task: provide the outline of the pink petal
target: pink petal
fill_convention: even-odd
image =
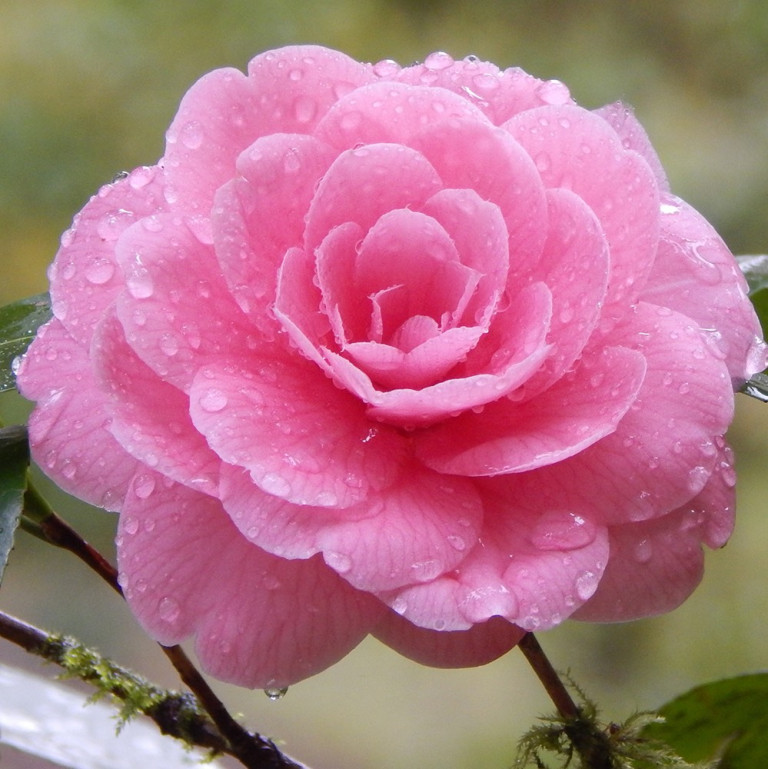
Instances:
[[[420,390],[399,389],[382,392],[376,389],[368,376],[340,355],[326,349],[321,350],[336,381],[369,404],[368,415],[373,418],[397,424],[427,424],[445,416],[494,401],[521,385],[540,366],[548,351],[544,341],[548,325],[551,302],[548,289],[541,283],[529,285],[512,301],[508,323],[503,323],[504,331],[499,335],[504,342],[494,348],[495,352],[480,372],[440,382]]]
[[[712,352],[724,357],[736,386],[766,367],[765,348],[760,342],[762,332],[753,308],[746,296],[747,284],[728,248],[708,222],[685,202],[671,195],[662,198],[661,237],[658,256],[642,296],[644,300],[671,308],[695,320],[710,343]]]
[[[347,222],[356,222],[365,232],[384,214],[391,210],[409,207],[417,209],[442,186],[435,170],[421,154],[405,146],[393,144],[376,144],[342,152],[336,159],[320,183],[308,213],[304,247],[311,255],[334,227]]]
[[[396,612],[420,627],[458,631],[496,616],[500,616],[526,630],[546,629],[558,624],[591,597],[603,572],[609,554],[607,530],[590,520],[569,512],[565,506],[542,508],[535,499],[526,500],[505,492],[503,487],[492,480],[477,484],[483,495],[485,514],[483,530],[478,544],[454,572],[428,583],[403,588],[381,596]]]
[[[725,364],[714,356],[695,325],[686,318],[663,308],[640,304],[624,325],[614,330],[611,341],[641,352],[646,359],[647,372],[636,401],[612,433],[580,453],[561,462],[529,472],[506,477],[512,493],[524,498],[538,498],[544,506],[568,504],[569,510],[611,524],[661,516],[684,504],[700,491],[716,465],[717,443],[732,418],[733,396]]]
[[[437,171],[445,187],[457,189],[472,189],[482,198],[498,206],[504,218],[509,238],[509,267],[512,274],[524,273],[537,263],[546,234],[547,208],[543,186],[538,172],[528,153],[505,131],[476,120],[437,122],[426,127],[411,141],[412,145],[423,154]]]
[[[548,286],[552,293],[553,311],[547,342],[552,349],[544,364],[524,386],[518,397],[530,398],[553,383],[575,363],[600,319],[610,271],[610,257],[606,241],[595,215],[576,195],[565,189],[547,190],[549,206],[550,227],[540,262],[534,274]]]
[[[607,569],[593,598],[579,610],[575,618],[595,622],[624,621],[668,612],[680,605],[691,593],[702,579],[703,567],[701,512],[709,507],[709,490],[707,486],[692,503],[660,518],[612,527],[610,531],[610,544],[611,554]]]
[[[426,85],[449,89],[461,95],[484,112],[497,126],[519,112],[547,104],[559,104],[572,103],[568,88],[559,81],[540,81],[516,67],[500,71],[496,65],[469,57],[454,62],[447,54],[438,52],[427,57],[424,64],[418,64],[405,68],[395,76],[397,80],[417,85]]]
[[[488,121],[481,111],[462,97],[443,89],[408,85],[391,81],[375,83],[358,89],[338,101],[320,122],[314,134],[317,138],[340,149],[346,149],[362,144],[388,143],[409,145],[412,136],[429,124],[436,122],[448,122],[458,118],[466,118],[483,123]]]
[[[245,467],[255,483],[268,493],[298,504],[326,507],[348,507],[366,498],[372,491],[386,488],[395,480],[405,448],[405,440],[390,428],[372,426],[359,402],[334,386],[314,365],[300,358],[280,360],[264,358],[246,371],[238,363],[221,361],[203,366],[194,380],[190,394],[192,420],[214,451],[227,462]]]
[[[231,351],[245,358],[251,355],[254,339],[249,323],[233,300],[223,280],[212,247],[201,243],[186,226],[169,213],[140,221],[124,234],[117,246],[117,257],[126,276],[127,290],[118,298],[117,311],[129,343],[143,361],[162,378],[186,391],[198,367],[205,359]]]
[[[222,500],[230,516],[246,537],[266,550],[285,557],[307,558],[321,551],[327,564],[358,589],[380,592],[431,580],[456,567],[476,540],[482,520],[482,503],[471,481],[444,477],[416,465],[405,469],[394,484],[380,492],[371,491],[365,500],[348,509],[321,509],[295,505],[268,497],[252,483],[244,471],[225,465],[222,470]]]
[[[150,493],[136,481],[127,499],[117,538],[121,583],[130,606],[147,631],[161,643],[174,645],[193,633],[196,638],[196,651],[205,670],[216,678],[249,687],[281,688],[316,673],[337,661],[357,645],[382,616],[382,608],[376,600],[351,588],[319,560],[293,561],[273,557],[245,540],[237,531],[216,500],[156,476]]]
[[[373,79],[369,68],[338,52],[316,46],[292,46],[263,54],[250,61],[247,77],[235,69],[215,70],[202,78],[189,89],[168,132],[164,163],[168,185],[167,195],[174,205],[194,214],[208,216],[216,190],[235,175],[235,160],[242,151],[260,137],[274,133],[311,133],[317,122],[342,94]]]
[[[100,390],[92,372],[87,351],[74,341],[58,319],[54,319],[39,330],[28,350],[17,373],[17,383],[23,396],[38,402],[29,420],[29,435],[33,457],[47,475],[66,491],[94,505],[111,510],[120,510],[130,479],[142,466],[124,451],[109,432],[111,420],[108,395]]]
[[[166,206],[163,194],[163,176],[157,167],[136,168],[128,177],[102,187],[75,218],[71,227],[62,237],[61,247],[49,271],[51,298],[54,312],[76,342],[87,346],[95,327],[104,311],[113,301],[124,285],[124,279],[115,257],[115,242],[126,229],[140,218],[162,211]]]
[[[496,616],[487,622],[475,625],[464,631],[438,631],[421,628],[400,617],[394,612],[389,612],[377,626],[374,635],[381,641],[399,653],[421,664],[441,668],[473,667],[486,664],[500,657],[516,645],[526,632]]]
[[[439,222],[454,242],[462,264],[472,268],[481,276],[474,294],[470,300],[465,311],[466,322],[473,321],[481,326],[487,324],[505,287],[509,268],[509,255],[508,234],[503,216],[497,206],[481,198],[473,189],[440,190],[427,201],[422,210]]]
[[[659,196],[656,181],[646,161],[635,152],[624,150],[615,131],[599,116],[575,106],[544,107],[519,114],[504,125],[527,151],[536,164],[546,188],[570,188],[591,207],[599,220],[610,247],[611,273],[603,315],[606,320],[620,317],[639,294],[652,267],[657,248],[659,229]]]
[[[229,288],[240,307],[253,323],[268,333],[274,333],[274,319],[270,318],[269,309],[274,302],[277,271],[287,249],[303,243],[304,219],[317,183],[337,154],[311,137],[294,134],[275,134],[258,140],[241,154],[237,161],[238,172],[243,178],[236,178],[224,185],[217,193],[212,217],[216,254]]]
[[[578,368],[536,398],[519,404],[505,398],[488,405],[481,413],[466,412],[455,419],[439,424],[415,437],[417,455],[428,466],[442,473],[476,476],[485,476],[524,471],[556,463],[581,451],[612,432],[635,400],[645,374],[645,361],[640,353],[619,347],[602,349],[600,354],[583,358]]]
[[[207,445],[202,435],[194,428],[189,413],[189,398],[181,391],[162,380],[140,360],[125,340],[124,331],[114,314],[107,314],[98,329],[91,354],[102,389],[110,395],[112,420],[109,429],[124,449],[144,464],[173,479],[204,493],[215,495],[218,483],[218,472],[221,461]]]
[[[624,148],[635,151],[644,158],[653,172],[660,191],[669,191],[669,184],[666,174],[645,130],[635,116],[632,107],[621,102],[615,102],[593,111],[608,122],[618,134]]]

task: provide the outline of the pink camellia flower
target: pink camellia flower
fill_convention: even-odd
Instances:
[[[54,319],[41,331],[18,369],[18,386],[37,405],[29,429],[36,460],[65,490],[120,514],[117,556],[126,599],[149,633],[166,645],[194,635],[204,668],[219,678],[253,687],[283,687],[329,666],[371,632],[395,650],[430,665],[467,666],[487,662],[514,646],[525,631],[550,628],[570,616],[589,621],[624,620],[670,610],[684,600],[701,578],[702,545],[721,547],[732,528],[734,471],[724,434],[733,416],[733,389],[766,364],[759,327],[733,256],[702,216],[670,193],[660,162],[632,112],[618,103],[594,112],[576,106],[564,84],[437,52],[420,65],[363,64],[323,47],[289,47],[257,56],[247,71],[215,70],[189,89],[169,130],[164,158],[100,189],[74,221],[50,271]]]

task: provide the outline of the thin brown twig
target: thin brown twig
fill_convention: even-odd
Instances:
[[[579,716],[579,709],[533,634],[529,632],[517,644],[536,674],[556,708],[561,717],[565,719],[573,719]]]

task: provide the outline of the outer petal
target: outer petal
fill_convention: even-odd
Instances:
[[[390,611],[377,626],[374,635],[381,641],[403,655],[421,664],[442,668],[472,667],[486,664],[498,658],[516,645],[526,632],[501,618],[495,617],[484,623],[478,624],[464,631],[438,631],[421,628]]]
[[[700,493],[687,504],[661,518],[610,528],[611,556],[606,571],[594,596],[577,614],[575,618],[590,621],[621,621],[663,613],[675,608],[686,599],[700,581],[703,569],[702,541],[711,547],[723,547],[732,530],[735,504],[733,458],[732,452],[722,439],[717,439],[718,456],[714,471]]]
[[[97,330],[91,355],[102,390],[110,395],[112,419],[108,428],[124,449],[143,463],[171,478],[204,493],[215,495],[218,484],[218,472],[221,461],[208,446],[203,437],[193,426],[189,413],[189,398],[181,391],[162,380],[140,359],[126,342],[123,329],[114,313],[110,312],[105,317]]]
[[[408,145],[411,137],[426,126],[437,121],[450,121],[456,118],[465,118],[482,123],[488,121],[484,114],[466,99],[444,89],[419,86],[411,86],[394,82],[379,82],[356,90],[338,101],[328,112],[315,131],[316,137],[340,149],[350,148],[360,144],[391,143]]]
[[[644,158],[653,172],[660,190],[669,191],[669,184],[664,170],[656,152],[651,143],[645,130],[635,116],[633,109],[629,106],[620,102],[614,102],[594,111],[611,125],[618,135],[624,148],[637,152]]]
[[[665,195],[662,200],[661,233],[658,256],[642,296],[644,300],[673,309],[695,320],[711,344],[712,351],[724,357],[737,388],[753,374],[763,370],[766,364],[765,347],[761,343],[762,333],[752,305],[748,299],[746,282],[728,248],[708,222],[685,202],[672,195]]]
[[[374,79],[369,68],[338,52],[316,46],[293,46],[265,53],[250,61],[248,77],[235,69],[222,69],[209,73],[192,86],[182,101],[177,114],[168,131],[164,162],[168,184],[168,201],[194,215],[209,216],[215,191],[233,175],[237,156],[259,137],[274,133],[311,133],[317,122],[340,96],[356,87]]]
[[[334,386],[315,366],[298,358],[281,360],[266,358],[245,371],[238,362],[219,361],[202,367],[192,384],[190,412],[194,423],[217,454],[226,461],[247,468],[254,482],[268,493],[298,504],[326,507],[348,507],[366,498],[371,491],[387,488],[397,476],[405,451],[406,441],[390,428],[373,426],[366,417],[362,404]]]
[[[520,404],[504,398],[490,404],[480,413],[466,412],[455,419],[444,422],[415,437],[417,454],[430,467],[442,473],[477,476],[487,476],[524,471],[556,463],[581,451],[612,432],[635,400],[645,374],[645,361],[641,353],[623,348],[604,348],[599,355],[582,360],[576,370],[533,400]]]
[[[131,489],[121,518],[117,541],[121,584],[132,610],[150,634],[163,644],[178,643],[191,634],[196,635],[196,650],[206,671],[220,679],[248,687],[283,687],[321,671],[351,651],[382,616],[382,606],[371,597],[352,589],[319,560],[290,561],[269,555],[242,538],[216,500],[156,476],[150,495],[143,495],[137,481]]]
[[[161,377],[186,391],[199,365],[210,357],[231,351],[245,359],[253,354],[253,347],[257,341],[247,320],[233,300],[223,280],[211,246],[201,243],[187,226],[176,217],[166,214],[141,221],[124,234],[117,246],[117,256],[126,275],[127,290],[118,299],[117,310],[129,343],[143,361]]]
[[[546,506],[561,505],[566,499],[572,511],[612,524],[658,517],[684,504],[702,489],[716,464],[717,442],[732,420],[733,394],[725,365],[703,340],[697,327],[685,317],[663,308],[640,304],[624,326],[616,329],[611,340],[642,352],[646,359],[647,373],[635,403],[618,425],[616,431],[582,452],[559,463],[507,478],[521,498],[538,498]]]
[[[515,67],[500,71],[496,65],[478,60],[471,56],[455,62],[448,54],[438,52],[429,55],[423,64],[417,64],[403,69],[395,75],[398,80],[416,85],[427,85],[449,89],[463,96],[480,109],[498,126],[519,112],[548,104],[560,105],[572,102],[568,88],[562,82],[554,80],[542,81]]]
[[[104,311],[113,301],[124,285],[124,278],[115,257],[115,242],[126,229],[141,218],[165,210],[166,204],[163,195],[163,179],[161,171],[156,167],[143,167],[133,171],[128,177],[102,187],[75,218],[71,228],[62,235],[61,246],[55,260],[49,269],[50,289],[54,313],[77,342],[87,346],[95,327]]]
[[[225,465],[222,470],[222,501],[233,520],[247,538],[270,552],[289,558],[306,558],[320,551],[328,564],[354,586],[367,591],[386,591],[408,584],[429,581],[457,566],[476,539],[482,522],[482,504],[473,484],[465,479],[447,478],[415,465],[406,469],[395,484],[382,493],[371,492],[366,500],[354,507],[345,509],[322,509],[290,504],[265,494],[253,484],[242,470]]]
[[[29,421],[29,435],[33,456],[43,470],[63,489],[92,504],[111,510],[119,510],[131,478],[142,466],[117,443],[109,431],[111,420],[108,395],[100,390],[93,374],[86,350],[74,341],[56,318],[39,330],[37,336],[30,346],[17,373],[17,381],[20,391],[26,398],[38,401]]]
[[[616,133],[601,117],[577,107],[564,106],[535,109],[518,115],[504,125],[530,154],[537,166],[546,187],[564,187],[572,190],[590,206],[598,217],[610,247],[611,257],[611,275],[603,315],[606,320],[619,318],[633,302],[644,285],[655,259],[659,232],[659,195],[656,181],[646,161],[635,152],[624,150]]]

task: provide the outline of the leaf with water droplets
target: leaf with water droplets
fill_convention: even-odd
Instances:
[[[14,542],[14,536],[22,511],[24,493],[26,489],[26,473],[30,460],[26,427],[20,426],[12,426],[0,429],[0,582],[2,579],[4,569]]]
[[[768,713],[765,706],[768,695],[768,674],[762,673],[712,682],[695,688],[664,705],[659,712],[665,721],[647,726],[642,736],[663,741],[679,752],[682,757],[690,761],[720,758],[718,765],[732,769],[750,769],[768,766],[768,742],[764,739],[768,725]]]
[[[20,355],[24,353],[36,334],[38,328],[51,318],[50,298],[46,292],[10,304],[0,308],[0,392],[15,389],[15,378],[13,370],[13,361]]]

